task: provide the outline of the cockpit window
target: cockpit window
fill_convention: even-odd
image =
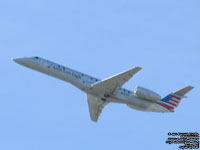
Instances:
[[[40,58],[36,56],[36,57],[33,58],[39,59]]]

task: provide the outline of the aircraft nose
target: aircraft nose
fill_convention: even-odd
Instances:
[[[24,60],[23,58],[13,58],[12,60],[17,63],[20,64],[21,64],[25,61]]]
[[[31,58],[27,57],[23,57],[25,58],[13,58],[12,60],[16,63],[26,67],[33,68],[33,67],[35,64],[32,58],[30,57]]]
[[[25,66],[29,65],[30,63],[30,59],[28,58],[13,58],[13,61],[17,63],[18,64]]]

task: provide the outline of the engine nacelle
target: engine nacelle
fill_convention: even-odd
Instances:
[[[153,101],[157,101],[161,99],[161,96],[154,92],[145,88],[137,86],[134,91],[135,95],[141,98]]]

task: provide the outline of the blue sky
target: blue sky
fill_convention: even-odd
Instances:
[[[60,0],[56,1],[48,0],[7,0],[0,2],[0,48],[1,56],[0,115],[0,149],[7,150],[37,150],[94,149],[98,150],[107,149],[135,149],[139,150],[154,149],[161,149],[165,150],[176,149],[180,145],[169,145],[165,144],[168,132],[185,132],[200,131],[199,115],[200,111],[199,91],[200,37],[200,0],[163,0],[143,0],[139,1],[131,0],[107,0],[95,1],[87,0],[83,1],[79,0],[69,1]],[[135,66],[140,66],[144,69],[137,73],[124,87],[133,90],[138,85],[148,88],[164,96],[173,91],[191,84],[196,88],[187,94],[188,98],[183,100],[174,113],[163,114],[142,112],[131,109],[124,105],[116,104],[110,104],[105,107],[97,124],[90,121],[87,103],[85,94],[69,84],[18,65],[11,61],[11,57],[38,56],[45,58],[90,75],[103,79],[110,76]]]

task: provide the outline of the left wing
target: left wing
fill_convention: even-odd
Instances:
[[[95,83],[92,85],[91,86],[93,90],[99,93],[113,94],[115,95],[118,91],[121,86],[125,83],[136,73],[143,68],[137,67],[130,69],[126,71],[111,77],[102,81]]]
[[[96,122],[98,121],[98,117],[99,117],[105,105],[109,103],[109,102],[101,100],[101,99],[97,97],[90,94],[87,94],[88,105],[90,114],[90,117],[92,121]]]

